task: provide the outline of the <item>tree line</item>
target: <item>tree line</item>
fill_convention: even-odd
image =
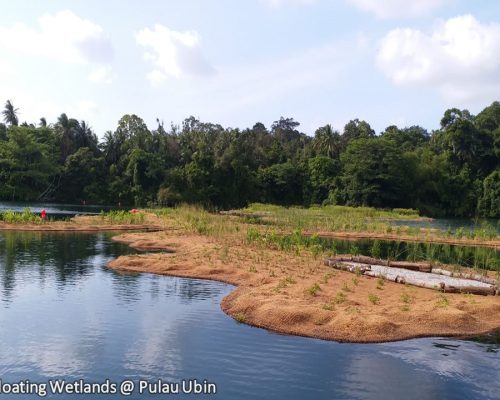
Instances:
[[[92,204],[155,205],[170,206],[182,202],[201,204],[212,209],[226,209],[244,206],[250,202],[260,202],[290,205],[332,204],[386,208],[414,208],[429,216],[475,216],[500,218],[500,102],[494,102],[475,116],[466,110],[454,108],[446,110],[440,122],[440,129],[430,132],[419,126],[400,128],[392,124],[377,135],[367,121],[355,119],[348,122],[341,133],[326,125],[318,128],[312,138],[299,130],[300,123],[291,118],[280,118],[268,128],[260,122],[247,129],[225,128],[219,124],[200,121],[193,117],[186,118],[181,125],[171,125],[167,130],[159,119],[155,129],[149,129],[143,120],[135,115],[123,115],[114,131],[107,131],[100,142],[87,122],[74,119],[62,113],[55,123],[49,123],[42,117],[38,124],[18,122],[18,110],[8,100],[2,112],[5,124],[0,123],[0,200],[32,201],[43,200]]]

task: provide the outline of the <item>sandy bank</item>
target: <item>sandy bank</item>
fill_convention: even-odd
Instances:
[[[442,294],[433,290],[411,287],[386,281],[381,285],[378,279],[335,270],[322,264],[322,260],[313,258],[308,254],[298,255],[251,246],[245,242],[234,239],[220,240],[192,234],[180,234],[164,231],[151,233],[129,233],[118,236],[113,239],[140,249],[169,249],[175,253],[155,253],[120,257],[109,263],[109,267],[119,270],[133,272],[145,272],[174,276],[209,279],[237,285],[236,289],[223,299],[221,306],[223,311],[241,322],[283,333],[332,340],[352,342],[375,342],[390,341],[427,336],[472,336],[500,329],[500,296],[474,296],[459,294]]]
[[[37,231],[60,232],[68,231],[69,232],[88,232],[111,231],[157,231],[164,228],[160,223],[158,218],[151,214],[147,214],[144,223],[137,224],[115,223],[110,223],[97,216],[77,216],[68,221],[49,221],[38,224],[34,223],[7,223],[0,220],[0,231]]]

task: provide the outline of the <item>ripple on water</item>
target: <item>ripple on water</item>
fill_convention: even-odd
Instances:
[[[282,335],[237,323],[220,310],[220,300],[234,288],[221,283],[142,274],[121,274],[104,267],[108,260],[130,250],[109,240],[105,235],[75,235],[67,239],[59,235],[19,235],[7,238],[0,233],[0,375],[5,382],[26,379],[38,380],[57,377],[82,378],[98,381],[108,378],[119,380],[124,378],[178,380],[185,378],[207,379],[218,384],[218,399],[308,399],[355,398],[359,399],[493,398],[500,392],[500,369],[498,344],[434,338],[372,345],[346,344]],[[20,249],[22,257],[18,259],[16,249]]]

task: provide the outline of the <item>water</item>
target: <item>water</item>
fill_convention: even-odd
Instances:
[[[19,212],[22,212],[25,208],[29,208],[33,213],[40,213],[44,208],[46,211],[48,216],[56,219],[72,217],[78,214],[83,215],[94,215],[100,213],[101,210],[109,210],[114,208],[110,206],[94,205],[57,204],[53,203],[36,203],[14,202],[8,202],[2,201],[0,204],[0,212],[8,210]]]
[[[425,220],[390,220],[390,225],[401,226],[407,226],[415,228],[424,228],[437,229],[446,232],[448,231],[453,234],[458,230],[461,229],[466,233],[478,229],[484,229],[496,231],[497,235],[500,234],[500,220],[496,219],[477,219],[455,218],[437,218],[439,219]]]
[[[55,378],[101,382],[108,378],[116,382],[127,378],[172,381],[191,378],[206,379],[217,384],[217,395],[190,397],[195,398],[240,399],[499,399],[500,387],[500,348],[497,339],[472,341],[432,338],[371,345],[345,344],[281,335],[237,323],[220,311],[220,300],[232,290],[231,286],[215,282],[164,277],[146,274],[124,275],[105,268],[106,262],[120,254],[131,252],[129,248],[111,241],[108,235],[28,233],[0,232],[0,380],[11,383],[26,379],[42,382]],[[105,396],[50,395],[46,398],[74,399],[125,398],[119,395]],[[128,398],[163,398],[158,395],[135,395]],[[19,399],[35,399],[37,395],[22,395]],[[0,394],[1,400],[19,397]]]

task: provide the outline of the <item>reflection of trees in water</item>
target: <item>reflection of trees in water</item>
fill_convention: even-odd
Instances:
[[[395,260],[402,260],[419,261],[424,260],[437,261],[447,264],[454,264],[464,266],[493,270],[500,270],[500,259],[498,249],[476,246],[463,246],[446,244],[373,240],[366,239],[350,241],[349,240],[323,239],[326,248],[334,249],[338,254],[347,253],[359,254]]]
[[[0,276],[2,287],[2,297],[6,300],[11,296],[16,284],[16,277],[23,273],[25,280],[31,280],[31,275],[43,283],[50,275],[54,275],[57,286],[62,288],[69,283],[73,283],[90,274],[92,269],[99,264],[103,265],[110,259],[132,251],[127,246],[110,241],[108,237],[103,234],[28,232],[2,232],[0,243]]]
[[[188,304],[196,300],[217,299],[225,288],[225,284],[200,279],[182,278],[149,274],[140,274],[125,272],[115,272],[112,281],[113,291],[116,298],[124,304],[128,304],[133,303],[142,299],[144,295],[148,296],[153,300],[157,300],[162,297],[171,298],[177,298],[181,304]]]

